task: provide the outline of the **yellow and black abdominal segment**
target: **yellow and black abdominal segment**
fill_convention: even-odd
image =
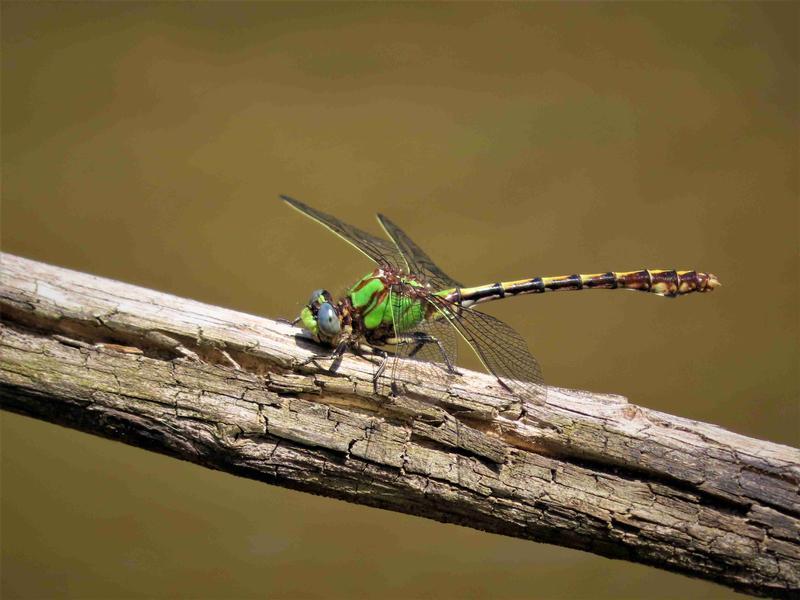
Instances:
[[[611,272],[596,274],[579,274],[551,277],[540,277],[508,282],[502,282],[474,287],[449,290],[443,295],[449,300],[456,302],[465,307],[510,296],[557,291],[591,289],[627,289],[648,292],[667,297],[674,297],[695,292],[708,292],[719,286],[720,282],[713,274],[694,271],[683,271],[652,269],[645,269],[631,272]]]

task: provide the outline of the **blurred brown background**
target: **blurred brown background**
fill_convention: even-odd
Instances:
[[[291,194],[362,228],[379,231],[372,214],[385,211],[448,271],[470,285],[526,276],[658,267],[713,270],[725,285],[712,295],[669,300],[644,295],[602,291],[514,299],[490,309],[528,338],[550,384],[625,394],[636,403],[777,442],[798,445],[798,5],[786,4],[258,4],[2,3],[2,250],[264,316],[293,316],[315,286],[340,290],[370,268],[361,255],[277,201],[277,193]],[[3,598],[442,598],[722,598],[734,595],[721,587],[635,565],[268,487],[4,412],[2,419],[2,591]]]

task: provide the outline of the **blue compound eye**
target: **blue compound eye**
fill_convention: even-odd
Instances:
[[[317,314],[317,322],[320,332],[326,336],[331,337],[335,337],[340,332],[341,326],[339,317],[333,305],[327,302],[322,303]]]
[[[310,296],[308,303],[308,306],[314,306],[318,301],[319,297],[325,294],[325,290],[321,289],[316,289],[318,290],[314,290]]]

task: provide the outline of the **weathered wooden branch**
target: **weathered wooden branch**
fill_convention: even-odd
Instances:
[[[348,355],[333,373],[325,362],[296,365],[321,349],[297,336],[298,331],[288,325],[8,255],[2,253],[0,399],[2,408],[137,445],[213,468],[279,485],[513,536],[561,545],[642,563],[714,581],[757,595],[797,597],[800,587],[800,450],[738,435],[713,426],[638,407],[620,397],[551,388],[546,406],[522,405],[487,376],[468,372],[446,390],[403,371],[403,394],[391,399],[373,395],[371,362]]]

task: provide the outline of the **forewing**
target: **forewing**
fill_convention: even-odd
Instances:
[[[421,275],[437,290],[442,290],[464,286],[442,271],[422,249],[412,241],[406,233],[384,215],[378,214],[378,219],[387,234],[394,242],[409,264],[410,274]]]
[[[299,201],[284,195],[279,196],[291,206],[306,216],[316,221],[346,241],[369,258],[380,265],[387,265],[397,269],[406,270],[408,265],[395,245],[391,242],[374,236],[341,221],[333,216],[313,208]]]
[[[501,383],[515,394],[536,403],[543,403],[546,398],[546,389],[539,364],[530,352],[524,339],[508,325],[492,316],[470,308],[462,308],[453,323],[476,354],[488,371],[497,377]]]

